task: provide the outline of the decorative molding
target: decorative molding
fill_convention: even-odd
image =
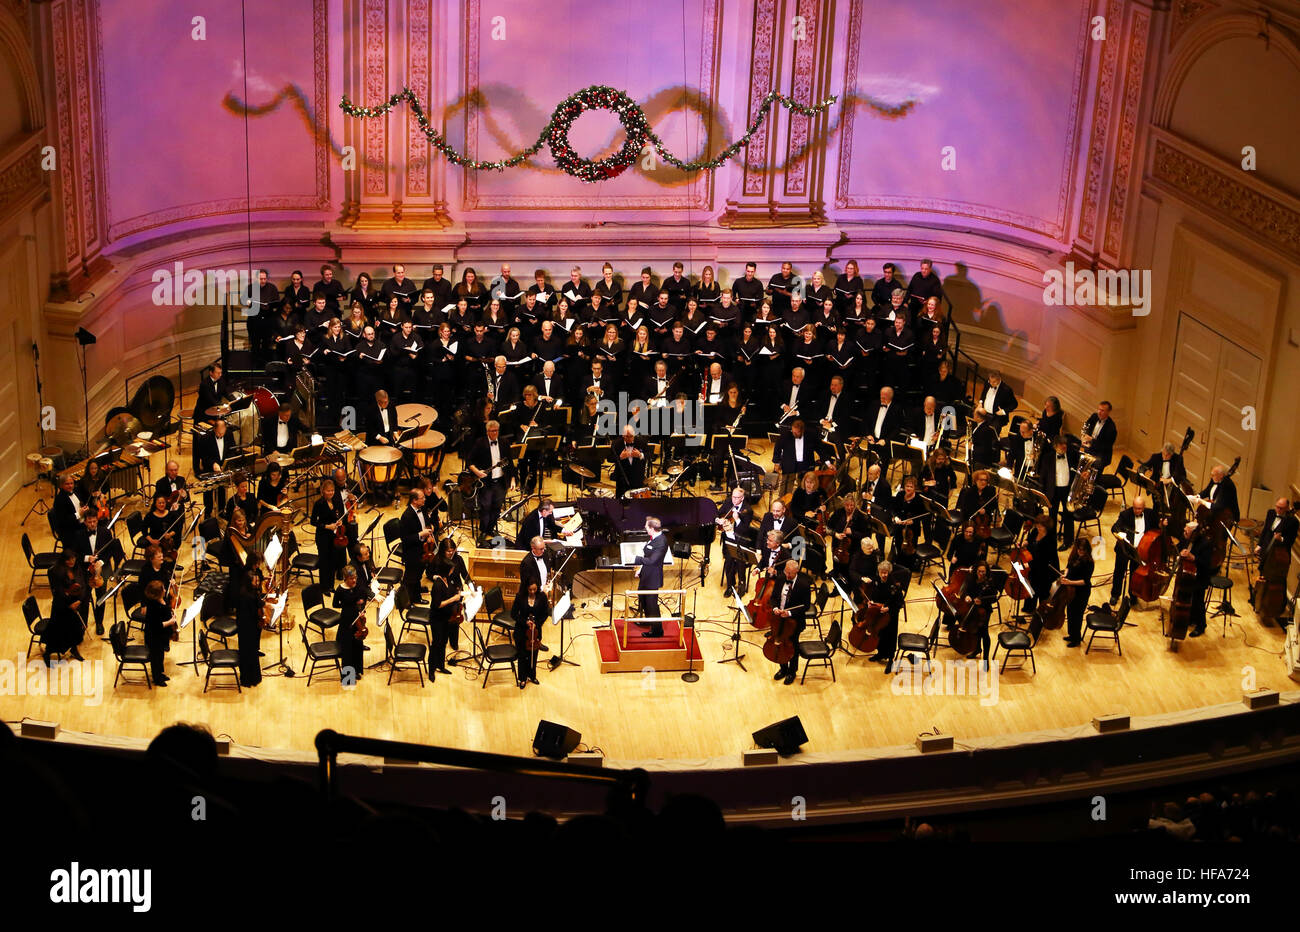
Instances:
[[[47,181],[47,173],[41,170],[41,135],[37,133],[31,135],[26,143],[15,150],[16,154],[5,160],[9,163],[0,167],[0,218],[6,217],[12,208],[33,196],[44,192]]]
[[[483,120],[475,93],[479,87],[480,38],[483,34],[480,24],[482,0],[466,0],[466,24],[464,36],[466,133],[465,152],[470,159],[479,159],[479,137]],[[462,209],[467,211],[485,209],[558,209],[590,211],[593,203],[590,196],[553,196],[485,195],[479,191],[479,172],[464,170]],[[705,210],[710,206],[713,172],[700,172],[683,186],[684,194],[643,194],[614,197],[602,193],[600,203],[602,212],[624,209]],[[716,105],[717,61],[722,0],[702,0],[700,87],[696,90],[701,98]],[[776,121],[768,120],[768,128]]]
[[[1217,4],[1206,0],[1173,0],[1170,11],[1170,29],[1168,46],[1171,50],[1182,36],[1195,21],[1208,11],[1217,8]]]
[[[853,128],[857,109],[850,100],[857,76],[861,50],[865,0],[851,0],[845,73],[845,103],[840,125],[840,157],[836,183],[835,206],[840,209],[885,209],[922,211],[948,215],[966,220],[985,220],[1043,235],[1059,241],[1065,236],[1070,196],[1074,186],[1077,161],[1076,142],[1079,132],[1079,113],[1083,103],[1084,72],[1091,0],[1077,0],[1080,25],[1075,56],[1076,65],[1070,102],[1056,218],[1046,219],[972,202],[930,198],[850,194],[849,187],[853,166],[852,153]]]
[[[389,94],[387,67],[388,43],[387,0],[363,0],[363,23],[364,101],[384,100]],[[388,193],[388,167],[387,128],[389,120],[367,120],[364,129],[365,144],[363,165],[364,194],[382,197]],[[371,168],[372,164],[382,167]]]
[[[1114,81],[1120,49],[1119,41],[1106,41],[1103,46],[1098,76],[1097,91],[1093,108],[1093,121],[1085,179],[1083,201],[1080,218],[1080,236],[1089,243],[1093,242],[1100,199],[1114,88]],[[1108,23],[1122,23],[1123,0],[1110,0],[1106,15]]]
[[[248,211],[327,211],[331,206],[330,200],[328,103],[327,99],[329,70],[327,12],[329,0],[313,0],[313,98],[311,106],[314,117],[315,179],[315,193],[308,195],[254,197],[251,202],[245,197],[217,199],[176,206],[131,217],[109,224],[107,238],[110,243],[145,231],[183,220],[200,220]],[[111,217],[111,183],[104,192],[105,217]],[[101,156],[101,165],[106,177],[111,177],[107,155]],[[96,47],[101,45],[97,28]],[[102,52],[97,54],[97,61],[102,61]]]
[[[72,124],[70,83],[68,78],[67,9],[65,2],[52,4],[50,9],[51,43],[53,55],[53,75],[58,152],[62,154],[65,169],[70,169],[69,156],[74,150]],[[75,262],[79,252],[78,219],[72,186],[65,180],[75,172],[65,171],[57,174],[57,191],[63,217],[64,268],[54,275],[60,278]]]
[[[1124,80],[1124,99],[1108,206],[1103,252],[1115,261],[1119,261],[1124,225],[1131,186],[1131,172],[1134,159],[1139,115],[1142,101],[1148,37],[1151,18],[1149,11],[1135,6],[1130,26],[1128,41],[1128,57]]]
[[[1227,169],[1211,162],[1208,156],[1196,156],[1178,147],[1163,135],[1155,138],[1151,158],[1150,177],[1213,215],[1239,225],[1250,238],[1264,241],[1294,257],[1300,257],[1300,209],[1283,201],[1284,193],[1258,190],[1266,186],[1254,178],[1249,185]]]
[[[764,97],[773,88],[776,33],[776,0],[755,0],[749,101],[745,124],[751,123],[755,117]],[[777,121],[754,136],[746,150],[743,191],[746,196],[760,196],[765,193],[769,175],[767,161],[768,140]]]
[[[94,142],[102,122],[101,115],[91,102],[91,81],[98,78],[97,56],[87,39],[86,24],[89,15],[98,16],[97,3],[93,10],[88,10],[86,0],[75,0],[72,18],[72,47],[81,51],[76,60],[75,78],[76,106],[80,124],[76,136],[79,168],[78,181],[79,214],[82,237],[79,247],[84,259],[96,253],[102,244],[96,179],[98,175]]]
[[[432,92],[430,36],[432,31],[430,0],[407,0],[406,17],[406,32],[409,37],[407,52],[407,86],[416,91],[421,100],[432,101],[434,97]],[[408,111],[404,116],[406,131],[405,195],[409,197],[424,197],[430,194],[431,166],[428,139]]]
[[[810,104],[814,101],[813,87],[817,80],[817,53],[822,46],[818,30],[825,27],[818,15],[822,4],[817,0],[797,0],[796,7],[798,14],[804,17],[804,25],[808,38],[794,43],[795,49],[790,97],[803,104]],[[808,144],[812,123],[810,118],[791,112],[788,119],[788,138],[784,190],[785,196],[802,196],[807,194],[809,155],[805,150]]]

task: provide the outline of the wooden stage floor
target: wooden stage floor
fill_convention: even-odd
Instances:
[[[89,633],[81,651],[101,677],[102,696],[36,696],[1,679],[0,714],[9,723],[26,718],[59,722],[65,730],[147,739],[172,721],[200,722],[244,747],[312,752],[315,733],[323,730],[527,756],[540,718],[568,724],[613,761],[674,761],[736,766],[755,729],[792,715],[800,715],[809,738],[804,750],[829,754],[912,744],[917,734],[938,729],[958,740],[1082,726],[1098,714],[1156,715],[1238,700],[1250,676],[1259,688],[1290,689],[1283,657],[1284,628],[1260,626],[1247,603],[1243,573],[1233,570],[1236,617],[1224,636],[1221,620],[1211,621],[1206,636],[1186,640],[1175,654],[1160,633],[1160,611],[1135,609],[1123,634],[1123,657],[1109,649],[1067,649],[1061,631],[1045,631],[1036,651],[1038,673],[1012,668],[961,695],[918,694],[882,671],[884,666],[837,653],[835,683],[826,669],[812,668],[805,684],[784,685],[771,679],[774,668],[761,656],[762,633],[746,627],[741,646],[747,669],[717,662],[732,655],[731,616],[720,591],[721,560],[717,554],[695,598],[703,662],[698,683],[683,683],[680,672],[600,674],[593,629],[609,618],[598,595],[576,599],[577,619],[567,625],[568,657],[580,665],[547,670],[543,653],[538,685],[519,691],[508,671],[494,673],[485,688],[469,664],[421,689],[412,672],[386,684],[387,671],[375,670],[347,689],[329,674],[315,679],[268,677],[255,689],[202,692],[202,678],[176,663],[191,659],[188,634],[173,646],[166,665],[172,681],[166,689],[111,685],[116,667],[108,641]],[[0,666],[20,663],[29,637],[20,612],[29,573],[19,542],[26,529],[38,551],[51,545],[46,518],[35,516],[18,527],[36,494],[28,485],[1,511],[4,624],[0,628]],[[927,632],[935,613],[930,570],[921,584],[912,583],[906,631]],[[1118,505],[1111,503],[1102,519],[1108,559],[1098,563],[1094,605],[1108,592],[1112,525]],[[301,672],[304,651],[297,626],[285,635],[286,660]],[[367,664],[383,658],[383,633],[372,623]],[[277,657],[277,638],[267,632],[261,642],[269,663]],[[49,612],[49,591],[39,585],[35,591],[43,613]],[[558,649],[558,629],[547,626],[545,641]],[[840,603],[832,597],[823,620],[827,625]],[[288,604],[300,616],[297,584]],[[670,567],[665,584],[676,587],[677,570]],[[160,475],[164,457],[155,455],[153,475]],[[960,659],[940,646],[940,661]]]

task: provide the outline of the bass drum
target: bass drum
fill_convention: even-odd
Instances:
[[[254,404],[259,414],[263,417],[272,417],[277,415],[280,405],[275,395],[270,389],[263,386],[260,386],[253,391]]]

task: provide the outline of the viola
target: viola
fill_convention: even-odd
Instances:
[[[771,601],[776,589],[776,578],[764,575],[757,583],[754,596],[746,607],[747,612],[754,627],[760,629],[770,628],[772,621],[772,608]]]
[[[347,523],[355,523],[355,499],[350,496],[347,504],[344,510],[344,515],[340,520],[334,534],[334,546],[340,548],[347,548],[349,541],[347,527]]]

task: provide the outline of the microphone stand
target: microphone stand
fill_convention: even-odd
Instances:
[[[696,618],[695,610],[697,592],[692,592],[693,598],[692,612],[683,616],[683,635],[686,630],[690,630],[690,638],[687,645],[688,665],[688,670],[682,674],[681,680],[687,683],[694,683],[699,681],[699,675],[693,671],[693,658],[697,648],[696,630],[695,626]]]

